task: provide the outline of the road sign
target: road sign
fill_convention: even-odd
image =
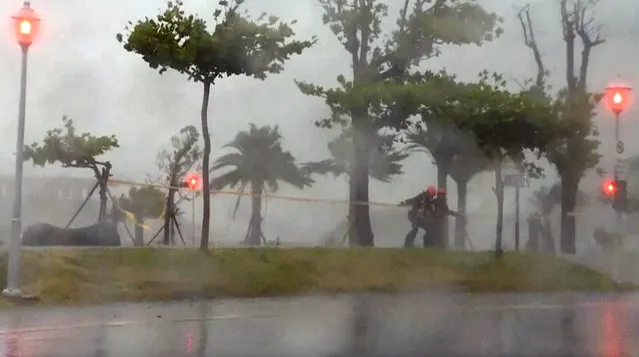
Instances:
[[[623,176],[627,175],[629,168],[628,161],[622,158],[617,158],[614,169],[614,173],[618,178],[622,178],[618,176]]]
[[[529,179],[526,175],[517,173],[515,174],[506,174],[504,177],[504,184],[505,186],[516,187],[521,187],[519,188],[528,187],[530,183]]]
[[[616,145],[616,151],[618,154],[622,154],[624,152],[625,146],[623,142],[624,141],[618,141]]]

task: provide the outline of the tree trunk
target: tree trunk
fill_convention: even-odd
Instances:
[[[349,185],[351,206],[350,210],[352,214],[350,222],[353,228],[355,235],[355,240],[359,246],[374,246],[374,236],[371,226],[369,204],[369,157],[368,142],[365,131],[355,125],[353,144],[354,154],[354,163],[350,177]]]
[[[439,237],[435,237],[435,240],[437,247],[445,249],[448,247],[449,224],[448,223],[449,219],[447,215],[440,220],[435,223],[440,225],[439,229],[435,230],[439,233]],[[443,164],[437,164],[437,182],[438,188],[441,188],[447,191],[447,187],[448,169],[447,165]]]
[[[98,222],[102,222],[106,219],[107,205],[108,196],[107,193],[108,181],[110,174],[110,165],[107,163],[106,167],[103,167],[100,172],[98,177],[96,177],[99,183],[99,196],[100,202],[99,211]]]
[[[501,161],[499,161],[495,167],[495,188],[494,188],[497,199],[497,209],[496,232],[496,236],[495,251],[498,258],[503,254],[502,240],[503,226],[503,213],[504,193],[504,189],[502,179],[502,170]]]
[[[541,216],[537,215],[534,215],[529,217],[527,221],[528,225],[528,241],[526,244],[526,251],[531,252],[539,252],[540,235],[542,234],[541,220]]]
[[[174,204],[175,199],[176,189],[171,188],[168,192],[167,197],[165,208],[164,220],[163,227],[163,238],[162,245],[169,245],[171,236],[170,232],[172,213],[175,209],[175,202]],[[174,187],[173,183],[169,186]]]
[[[175,246],[176,244],[176,228],[177,224],[176,221],[173,221],[173,224],[170,225],[170,244],[171,246]]]
[[[142,227],[143,221],[136,218],[134,232],[134,244],[136,247],[140,247],[144,246],[144,232]]]
[[[543,247],[542,252],[552,254],[556,254],[555,242],[554,237],[552,231],[552,224],[549,215],[544,215],[543,217],[542,231],[541,235],[543,239]]]
[[[467,197],[468,181],[463,181],[461,182],[457,182],[457,210],[460,215],[455,218],[455,249],[465,249],[465,244],[467,235],[466,226],[467,223],[465,214],[466,212]]]
[[[209,240],[210,208],[210,193],[209,170],[209,164],[211,149],[211,144],[208,127],[208,111],[211,83],[208,81],[204,81],[203,86],[203,93],[201,111],[201,116],[202,136],[204,144],[202,159],[202,190],[203,206],[200,249],[203,250],[208,250]]]
[[[562,254],[576,254],[576,218],[574,214],[576,207],[576,199],[578,188],[578,184],[579,180],[575,180],[569,177],[561,177],[561,226],[560,249]]]
[[[261,243],[261,239],[262,235],[261,226],[262,216],[261,218],[262,198],[262,187],[263,187],[262,183],[252,184],[252,199],[251,216],[248,241],[247,240],[248,245],[259,246]]]
[[[349,207],[347,219],[347,232],[346,232],[348,240],[349,247],[355,247],[359,245],[357,241],[356,232],[355,234],[354,226],[352,223],[352,217],[354,217],[354,211],[355,205],[351,202],[349,202]],[[349,187],[350,187],[353,180],[349,174]]]

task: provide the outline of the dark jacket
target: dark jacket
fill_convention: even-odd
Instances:
[[[399,206],[410,206],[411,208],[409,212],[413,214],[416,214],[421,211],[421,214],[426,215],[432,213],[433,207],[433,201],[434,197],[425,192],[422,192],[417,195],[413,197],[400,202]]]

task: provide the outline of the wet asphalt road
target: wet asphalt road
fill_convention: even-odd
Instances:
[[[579,295],[569,294],[473,296],[441,293],[425,295],[341,297],[314,297],[159,304],[139,304],[113,305],[85,308],[25,308],[0,313],[0,357],[111,356],[115,357],[250,356],[323,356],[427,356],[440,357],[525,356],[606,357],[639,356],[639,294],[621,295]]]

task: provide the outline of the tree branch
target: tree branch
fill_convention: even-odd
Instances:
[[[518,15],[524,38],[524,42],[527,47],[531,49],[537,66],[537,74],[535,83],[536,87],[543,91],[544,87],[545,68],[535,35],[533,25],[530,14],[530,6],[528,5],[521,9]]]
[[[574,4],[575,24],[575,31],[580,38],[583,45],[581,61],[577,86],[580,90],[585,91],[590,58],[591,50],[595,47],[604,43],[606,41],[601,36],[600,25],[593,29],[592,25],[595,19],[589,13],[588,15],[590,7],[595,5],[599,0],[579,0]]]
[[[566,44],[566,76],[568,92],[572,93],[576,89],[577,83],[577,78],[575,77],[574,70],[575,65],[574,60],[574,41],[576,36],[575,33],[575,14],[568,11],[567,0],[561,0],[560,6],[561,16],[561,20],[563,31],[563,37]]]

